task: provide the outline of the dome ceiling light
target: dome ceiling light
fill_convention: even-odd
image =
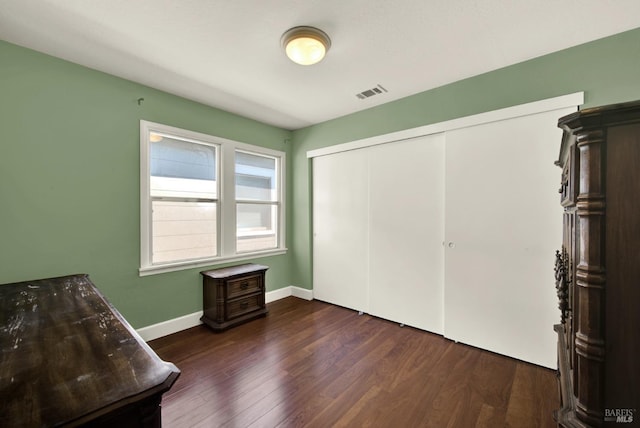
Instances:
[[[290,29],[285,32],[281,38],[281,42],[287,56],[294,62],[301,65],[310,65],[315,64],[321,61],[331,46],[331,42],[327,34],[317,28],[306,26],[299,26]]]

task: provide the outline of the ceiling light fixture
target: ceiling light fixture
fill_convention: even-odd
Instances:
[[[281,42],[287,56],[294,62],[301,65],[310,65],[315,64],[321,61],[331,46],[331,42],[327,34],[317,28],[306,26],[299,26],[290,29],[285,32],[281,38]]]

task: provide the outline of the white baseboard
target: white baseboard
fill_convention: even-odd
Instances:
[[[193,327],[202,323],[200,320],[203,314],[202,310],[197,312],[179,317],[141,328],[136,330],[143,340],[148,341],[155,339]]]
[[[292,296],[307,300],[313,300],[313,290],[306,289],[294,286],[290,286],[291,292],[291,296]]]
[[[203,311],[196,312],[148,326],[137,329],[137,333],[141,336],[143,340],[148,341],[155,339],[184,330],[202,324],[200,320],[203,314]],[[292,296],[307,300],[313,300],[313,291],[294,286],[289,286],[265,293],[266,304],[287,297]]]
[[[282,299],[288,297],[292,295],[291,290],[291,286],[287,287],[286,287],[271,291],[265,293],[265,299],[266,303],[268,303]]]

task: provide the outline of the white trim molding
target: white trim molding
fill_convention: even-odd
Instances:
[[[570,107],[578,106],[584,104],[584,91],[574,93],[500,109],[463,117],[437,123],[367,138],[308,151],[307,158],[312,158],[382,144],[414,138],[492,122]]]
[[[306,289],[298,287],[292,286],[291,287],[291,296],[299,298],[306,300],[313,300],[313,290]]]
[[[152,340],[185,330],[203,324],[200,320],[203,314],[203,310],[193,313],[137,329],[137,333],[146,341]],[[292,296],[306,300],[313,300],[313,291],[295,286],[289,286],[274,290],[266,293],[265,297],[266,303],[268,303]]]
[[[202,324],[200,320],[203,314],[203,310],[197,312],[179,317],[141,328],[136,330],[143,340],[148,341],[172,334]]]

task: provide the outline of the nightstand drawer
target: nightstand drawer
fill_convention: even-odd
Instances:
[[[235,280],[228,281],[227,286],[227,298],[230,299],[258,292],[262,290],[261,277],[257,275],[256,276],[246,277]]]
[[[230,319],[258,310],[262,307],[260,295],[256,294],[251,296],[240,299],[233,301],[229,301],[227,304],[227,308],[228,318]]]

